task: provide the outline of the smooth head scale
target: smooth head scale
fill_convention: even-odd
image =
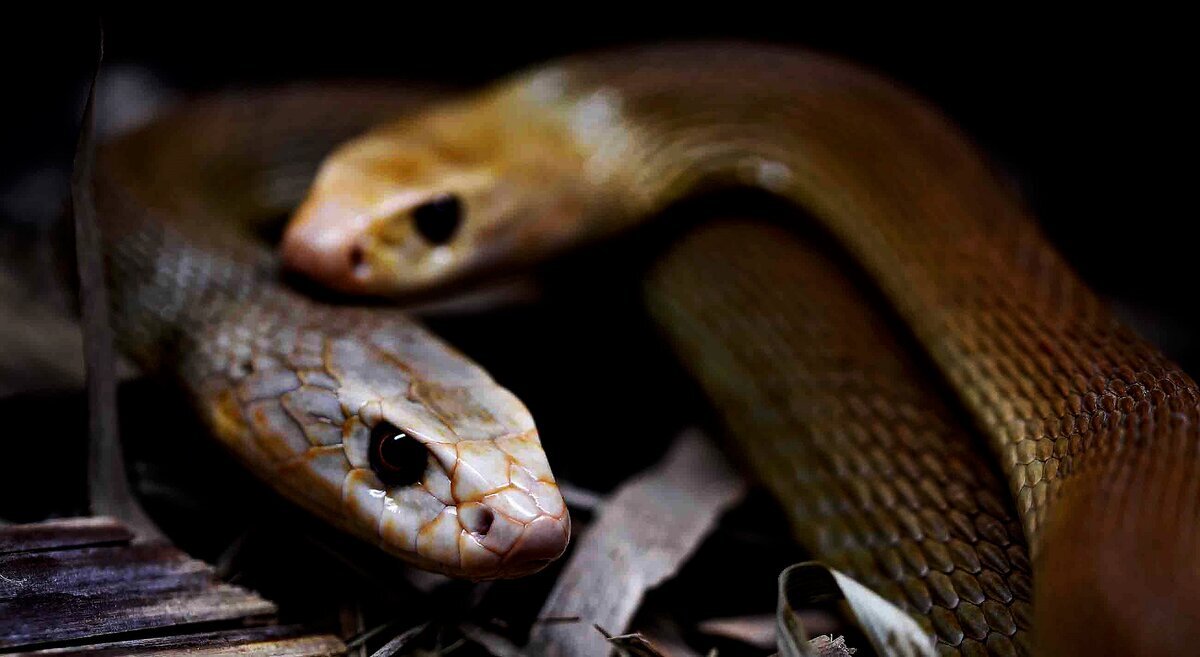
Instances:
[[[484,371],[398,313],[381,309],[314,308],[297,327],[291,314],[247,306],[215,334],[207,356],[218,350],[226,367],[203,377],[214,424],[230,448],[277,488],[327,520],[423,568],[467,579],[518,577],[539,570],[563,552],[569,539],[570,520],[528,411],[515,396],[495,383]]]

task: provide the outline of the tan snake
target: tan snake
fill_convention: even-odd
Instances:
[[[519,576],[538,570],[566,549],[570,522],[529,413],[519,401],[477,366],[395,309],[340,306],[314,301],[283,286],[269,245],[255,237],[255,223],[294,206],[320,159],[333,145],[386,118],[413,107],[429,94],[325,88],[228,97],[193,104],[103,148],[96,156],[96,200],[112,292],[113,322],[119,345],[142,366],[174,376],[186,390],[215,436],[255,473],[288,498],[333,523],[423,568],[472,579]]]
[[[1151,346],[1120,325],[1049,244],[1036,223],[963,136],[927,104],[874,75],[829,58],[780,49],[720,44],[627,50],[566,59],[499,82],[480,93],[387,125],[345,145],[326,161],[284,239],[284,257],[290,266],[342,292],[388,294],[405,292],[543,255],[634,225],[699,190],[751,186],[787,200],[810,213],[867,274],[937,367],[999,460],[1033,556],[1034,642],[1037,654],[1184,654],[1200,643],[1200,415],[1195,383]],[[862,484],[859,509],[891,509],[889,513],[849,513],[856,535],[868,545],[861,571],[892,573],[898,586],[914,571],[937,599],[923,611],[954,610],[956,622],[937,627],[944,649],[1009,654],[1025,643],[990,642],[992,635],[1014,636],[1020,590],[1007,580],[1008,607],[990,616],[969,582],[935,581],[952,570],[1007,572],[1024,551],[989,560],[987,544],[1011,540],[975,527],[951,537],[956,520],[945,492],[977,470],[972,465],[939,482],[940,447],[910,440],[912,499],[871,506],[871,481],[898,464],[859,465],[870,438],[846,442],[843,485]],[[744,342],[801,340],[806,322],[783,312],[773,335],[754,322],[764,311],[740,304],[755,292],[705,276],[706,287],[674,285],[670,276],[651,288],[666,322],[687,318],[705,329],[667,329],[717,402],[731,402],[719,385],[761,389],[781,361],[716,374],[713,335]],[[886,378],[878,409],[861,412],[867,426],[885,421],[880,445],[942,415],[916,404],[910,413],[885,391],[909,388]],[[744,393],[758,409],[722,409],[740,443],[801,395]],[[852,372],[882,358],[863,348],[858,361],[824,361]],[[831,372],[792,379],[823,394]],[[886,589],[891,598],[921,609],[921,593]],[[777,468],[767,475],[779,492],[797,490],[777,479],[798,474]],[[784,417],[788,427],[830,418],[801,413]],[[701,306],[733,290],[720,317]],[[890,532],[908,509],[917,519],[913,529]],[[785,354],[799,363],[819,363],[798,346]],[[779,298],[796,304],[814,295],[785,289]],[[806,446],[798,439],[771,447],[782,455]],[[756,332],[728,326],[744,311]],[[934,552],[947,556],[949,567],[923,565]],[[761,250],[760,237],[748,237],[747,258]],[[668,305],[653,290],[677,292]],[[816,423],[808,442],[831,426]],[[706,271],[702,261],[691,269],[696,280]],[[1003,507],[985,514],[1004,523]],[[697,254],[721,252],[709,241]],[[780,280],[798,274],[781,265]],[[862,330],[862,321],[834,331]],[[906,537],[920,548],[905,553]]]

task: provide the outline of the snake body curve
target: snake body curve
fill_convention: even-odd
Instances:
[[[1036,647],[1041,654],[1160,654],[1190,650],[1200,639],[1200,412],[1195,382],[1147,343],[1120,325],[1053,249],[1034,220],[963,136],[926,103],[871,73],[829,58],[782,49],[724,44],[633,49],[571,58],[516,75],[472,97],[385,126],[340,148],[323,166],[284,240],[284,258],[293,268],[342,291],[376,294],[408,291],[540,255],[632,226],[696,192],[723,187],[754,187],[792,202],[810,213],[868,274],[941,372],[1000,462],[1033,555]],[[458,212],[453,225],[430,231],[427,219],[445,215],[448,197]]]
[[[294,207],[319,161],[334,145],[373,124],[426,101],[431,94],[347,88],[293,89],[196,102],[104,147],[99,151],[94,184],[118,345],[140,365],[179,381],[213,434],[254,473],[287,498],[324,519],[422,568],[471,579],[521,576],[539,569],[566,549],[570,521],[528,410],[484,371],[396,309],[335,305],[312,300],[284,285],[270,245],[256,237],[256,224]]]
[[[650,312],[725,421],[737,452],[783,506],[796,538],[814,557],[851,576],[909,612],[937,636],[942,654],[1030,655],[1032,581],[1027,546],[1007,490],[983,447],[917,362],[880,305],[819,240],[805,240],[776,223],[723,219],[706,222],[672,245],[651,269],[645,284]]]

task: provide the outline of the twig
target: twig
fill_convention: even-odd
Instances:
[[[402,633],[391,640],[384,645],[371,656],[373,657],[390,657],[396,654],[424,632],[429,627],[429,623],[425,622]]]
[[[120,518],[142,541],[166,540],[161,532],[140,506],[129,487],[118,429],[115,362],[112,328],[109,319],[106,280],[93,192],[94,144],[94,105],[97,80],[104,54],[104,37],[101,29],[96,64],[85,107],[75,157],[71,194],[74,220],[89,411],[89,433],[91,444],[88,462],[89,501],[93,514]]]

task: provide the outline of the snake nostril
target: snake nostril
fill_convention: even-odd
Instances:
[[[490,530],[494,521],[494,512],[489,508],[479,503],[468,503],[459,506],[458,512],[460,523],[466,530],[481,537],[485,536]]]
[[[485,508],[481,516],[480,524],[476,532],[481,535],[486,535],[490,529],[494,520],[493,512],[489,509]]]
[[[365,277],[369,272],[369,267],[366,262],[363,248],[359,245],[354,245],[349,252],[349,258],[352,272],[356,277],[361,278]]]

